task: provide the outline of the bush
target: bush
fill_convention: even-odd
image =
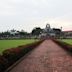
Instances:
[[[53,41],[59,45],[66,50],[70,52],[72,52],[72,45],[70,45],[64,42],[57,40],[53,39]]]
[[[0,72],[3,72],[7,67],[7,61],[4,57],[0,55]]]
[[[3,66],[6,66],[7,65],[7,67],[11,66],[14,63],[19,59],[27,53],[40,44],[39,44],[42,43],[44,40],[42,40],[37,42],[36,43],[28,44],[29,45],[19,46],[17,48],[11,48],[3,51],[3,55],[2,55],[4,59],[6,59],[8,62],[5,64],[4,60],[1,64],[2,64],[1,66],[3,70],[4,67]],[[4,63],[4,64],[3,64]]]
[[[20,58],[20,55],[19,55],[21,51],[21,49],[19,48],[13,48],[5,50],[3,52],[3,57],[7,59],[8,61],[9,66],[10,65],[14,63],[16,60]]]

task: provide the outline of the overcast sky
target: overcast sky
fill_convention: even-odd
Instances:
[[[64,31],[65,30],[71,30],[72,28],[72,0],[0,0],[0,31],[3,31],[13,29],[13,28],[19,30],[24,29],[26,31],[30,32],[33,28],[37,26],[38,28],[38,26],[42,28],[44,28],[47,23],[51,24],[51,27],[55,27],[60,28],[62,25]]]

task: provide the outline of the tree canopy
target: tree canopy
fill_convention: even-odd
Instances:
[[[35,27],[32,31],[32,35],[39,35],[42,31],[43,30],[39,27]]]

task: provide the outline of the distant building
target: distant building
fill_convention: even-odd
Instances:
[[[50,27],[50,24],[47,24],[45,28],[44,30],[43,28],[43,32],[40,34],[40,36],[45,37],[52,37],[59,38],[61,33],[61,29],[53,28]]]
[[[66,38],[72,38],[72,30],[67,30],[69,31],[63,31],[63,37]]]
[[[13,30],[8,31],[10,32],[10,34],[14,35],[20,33],[18,32],[17,31],[13,29]]]

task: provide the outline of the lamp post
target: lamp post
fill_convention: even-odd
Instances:
[[[62,37],[62,25],[61,28],[61,32],[60,36]],[[62,39],[62,38],[61,37],[61,39]]]
[[[61,32],[62,30],[62,25],[61,27]]]

